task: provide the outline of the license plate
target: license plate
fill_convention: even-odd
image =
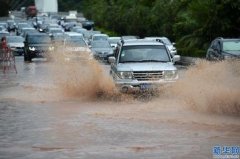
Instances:
[[[146,84],[148,83],[144,84],[141,84],[140,87],[141,90],[146,90],[151,88],[151,84]]]

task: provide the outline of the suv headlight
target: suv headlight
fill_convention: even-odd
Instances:
[[[168,80],[169,78],[169,80],[174,79],[178,77],[178,74],[176,70],[166,70],[168,71],[164,71],[164,78]]]
[[[53,45],[52,47],[51,45],[49,48],[50,51],[53,51],[54,49]]]
[[[34,47],[29,47],[30,52],[31,51],[35,51],[37,49]]]
[[[122,79],[132,79],[133,77],[132,72],[118,72],[118,76]]]

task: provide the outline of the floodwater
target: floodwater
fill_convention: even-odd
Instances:
[[[209,63],[201,60],[197,65],[180,70],[180,80],[171,86],[162,89],[158,92],[131,94],[122,94],[117,91],[112,81],[108,76],[109,67],[95,62],[50,62],[37,61],[30,63],[24,63],[22,57],[17,57],[16,61],[18,74],[11,69],[5,74],[0,71],[0,159],[122,159],[203,159],[212,158],[212,148],[217,145],[224,146],[231,146],[240,145],[240,65],[236,62],[229,62]]]

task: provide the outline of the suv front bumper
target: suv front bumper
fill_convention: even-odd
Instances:
[[[173,83],[177,81],[175,80],[166,80],[162,79],[164,80],[152,81],[139,81],[135,80],[123,81],[115,81],[115,83],[117,87],[118,88],[123,92],[130,92],[139,91],[152,90],[157,89],[168,86]]]

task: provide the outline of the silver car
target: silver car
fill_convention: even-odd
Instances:
[[[64,55],[66,56],[66,60],[89,60],[93,58],[93,57],[92,53],[87,44],[85,40],[84,39],[83,35],[78,33],[72,32],[67,32],[65,33],[64,46]]]
[[[177,54],[177,50],[175,46],[174,47],[175,43],[173,43],[166,37],[147,37],[144,39],[153,40],[159,40],[163,42],[169,50],[171,54],[171,56],[173,56]]]
[[[113,50],[111,46],[107,40],[94,40],[96,41],[92,41],[91,45],[91,49],[94,55],[95,59],[100,60],[104,61],[102,62],[107,62],[109,56],[113,56]]]
[[[6,36],[6,38],[7,46],[13,51],[14,55],[20,55],[20,56],[24,54],[24,39],[20,36]]]
[[[129,40],[123,41],[118,45],[115,57],[109,57],[109,61],[111,64],[111,68],[110,73],[117,86],[124,92],[135,90],[142,90],[154,88],[156,85],[170,83],[175,82],[178,78],[177,68],[174,66],[174,62],[180,60],[180,56],[176,55],[171,58],[169,51],[164,44],[156,41],[140,39],[138,40]]]

